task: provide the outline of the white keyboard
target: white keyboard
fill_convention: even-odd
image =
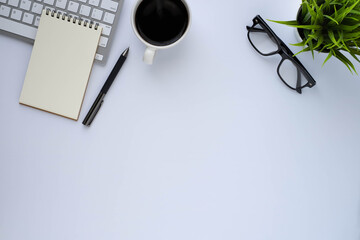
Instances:
[[[11,36],[18,37],[24,39],[28,39],[33,42],[35,38],[38,25],[41,13],[44,8],[47,9],[76,17],[85,21],[93,22],[94,24],[98,23],[103,29],[99,44],[98,50],[95,59],[99,62],[105,64],[109,50],[111,46],[111,40],[115,30],[122,5],[123,0],[0,0],[0,29],[5,33],[10,33]]]

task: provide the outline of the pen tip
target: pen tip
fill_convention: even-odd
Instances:
[[[127,56],[129,51],[129,47],[127,48],[126,48],[122,54],[122,55],[126,57]]]

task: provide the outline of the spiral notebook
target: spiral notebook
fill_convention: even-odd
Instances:
[[[19,103],[25,105],[42,110],[75,120],[78,120],[79,115],[94,59],[101,33],[101,28],[85,21],[81,21],[75,18],[57,13],[53,11],[43,10],[26,75],[21,93]]]

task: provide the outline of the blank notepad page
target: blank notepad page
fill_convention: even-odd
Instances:
[[[19,101],[22,104],[69,118],[74,120],[78,119],[80,111],[97,48],[101,33],[101,29],[89,24],[60,14],[48,12],[43,10],[28,68]]]

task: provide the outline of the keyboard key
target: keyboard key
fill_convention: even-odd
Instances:
[[[32,1],[26,0],[21,0],[20,4],[20,8],[28,11],[30,10],[31,2]]]
[[[79,3],[71,1],[70,1],[68,6],[68,10],[76,13],[78,11]]]
[[[0,15],[7,17],[10,15],[10,8],[6,6],[2,5],[1,4],[0,11]]]
[[[108,46],[107,45],[108,39],[109,38],[101,36],[99,42],[99,46],[104,47]]]
[[[19,5],[19,0],[9,0],[8,3],[10,5],[16,7]]]
[[[89,4],[94,6],[98,6],[100,1],[101,0],[89,0]]]
[[[0,0],[0,3],[6,3],[8,1],[6,0]]]
[[[37,26],[39,25],[40,17],[41,16],[36,16],[35,20],[34,25]]]
[[[0,16],[0,29],[2,29],[9,32],[23,36],[31,39],[35,39],[37,29],[31,26],[8,19],[10,18],[5,18]],[[1,8],[0,6],[0,10],[1,12]]]
[[[22,21],[28,24],[32,24],[33,23],[34,15],[29,13],[24,13],[24,15]]]
[[[79,0],[79,2],[87,3],[86,2],[88,1],[86,0]]]
[[[91,17],[98,20],[101,20],[103,13],[103,11],[102,10],[94,9],[93,9]]]
[[[11,14],[10,18],[11,16],[11,18],[16,20],[20,20],[23,12],[20,10],[16,9],[12,9]]]
[[[116,12],[118,7],[118,2],[117,2],[110,0],[103,0],[100,7],[107,10],[111,11]]]
[[[56,7],[58,7],[64,9],[65,9],[67,2],[67,0],[57,0],[56,3]]]
[[[111,13],[105,12],[104,18],[103,21],[109,23],[109,24],[113,24],[115,16],[115,15]]]
[[[99,54],[96,53],[95,58],[97,60],[102,61],[103,57],[103,55]]]
[[[54,4],[54,0],[44,0],[44,3],[49,5],[53,5]]]
[[[109,36],[112,28],[111,26],[101,23],[99,23],[99,27],[100,26],[103,28],[102,33],[104,35]]]
[[[88,6],[82,5],[80,8],[80,13],[79,11],[80,14],[85,16],[89,16],[91,8]]]
[[[41,14],[43,7],[43,5],[38,3],[34,2],[32,8],[32,10],[31,11],[38,14]]]

